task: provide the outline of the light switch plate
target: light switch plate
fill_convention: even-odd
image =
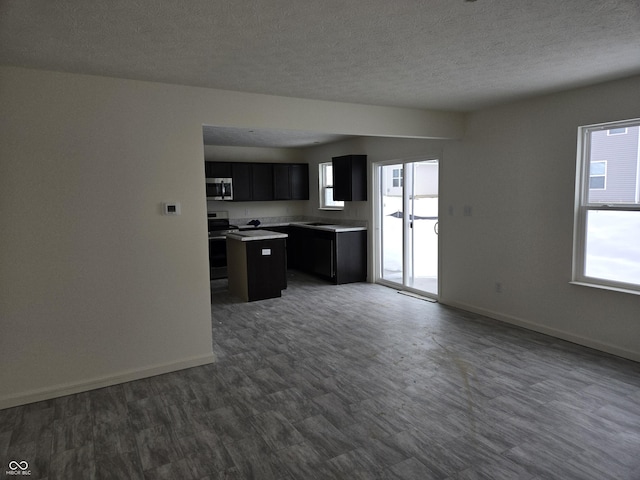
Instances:
[[[181,206],[179,202],[166,202],[164,203],[163,204],[163,213],[164,215],[173,216],[180,215],[181,213]]]

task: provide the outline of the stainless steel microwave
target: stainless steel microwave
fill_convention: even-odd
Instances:
[[[233,195],[232,178],[208,178],[206,181],[206,191],[207,199],[212,200],[233,200]]]

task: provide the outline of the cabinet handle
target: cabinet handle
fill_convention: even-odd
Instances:
[[[331,249],[331,278],[335,278],[335,251],[334,247],[335,243],[333,239],[330,241]]]

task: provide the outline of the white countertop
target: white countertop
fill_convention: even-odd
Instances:
[[[311,229],[327,231],[338,233],[345,232],[361,231],[365,231],[368,229],[366,227],[352,226],[335,224],[313,225],[301,222],[301,223],[294,222],[289,225],[294,226],[301,227]]]
[[[281,239],[286,238],[289,236],[283,233],[266,230],[243,230],[243,231],[228,233],[225,236],[229,239],[241,241],[251,241],[262,240]]]
[[[249,231],[261,231],[259,229],[272,227],[289,226],[294,226],[307,228],[311,229],[328,231],[338,233],[342,232],[363,231],[367,231],[366,227],[333,224],[313,225],[309,224],[314,222],[289,222],[291,223],[261,224],[257,227],[247,225],[239,226],[241,233]]]

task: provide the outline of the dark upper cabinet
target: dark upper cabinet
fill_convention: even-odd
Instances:
[[[229,162],[217,162],[205,161],[205,174],[206,178],[228,178],[232,177],[232,164]]]
[[[248,163],[232,163],[231,166],[232,175],[233,201],[251,201],[253,197],[252,192],[252,164]]]
[[[291,200],[309,200],[309,168],[308,164],[290,164],[289,176],[291,193]]]
[[[273,180],[274,200],[288,200],[291,198],[290,177],[290,166],[287,164],[273,164]]]
[[[309,177],[307,164],[273,164],[273,170],[274,200],[309,200]]]
[[[271,164],[262,164],[238,162],[231,164],[233,185],[233,201],[252,201],[273,200],[273,177]]]
[[[263,201],[274,200],[273,173],[273,164],[267,163],[251,163],[252,171],[252,201]]]
[[[232,178],[233,201],[258,201],[281,200],[309,200],[309,172],[307,164],[284,164],[262,163],[232,162],[220,162],[206,161],[205,166],[206,178]]]
[[[333,184],[334,188],[333,195],[334,200],[345,201],[367,201],[367,155],[349,155],[332,158],[333,174]]]

